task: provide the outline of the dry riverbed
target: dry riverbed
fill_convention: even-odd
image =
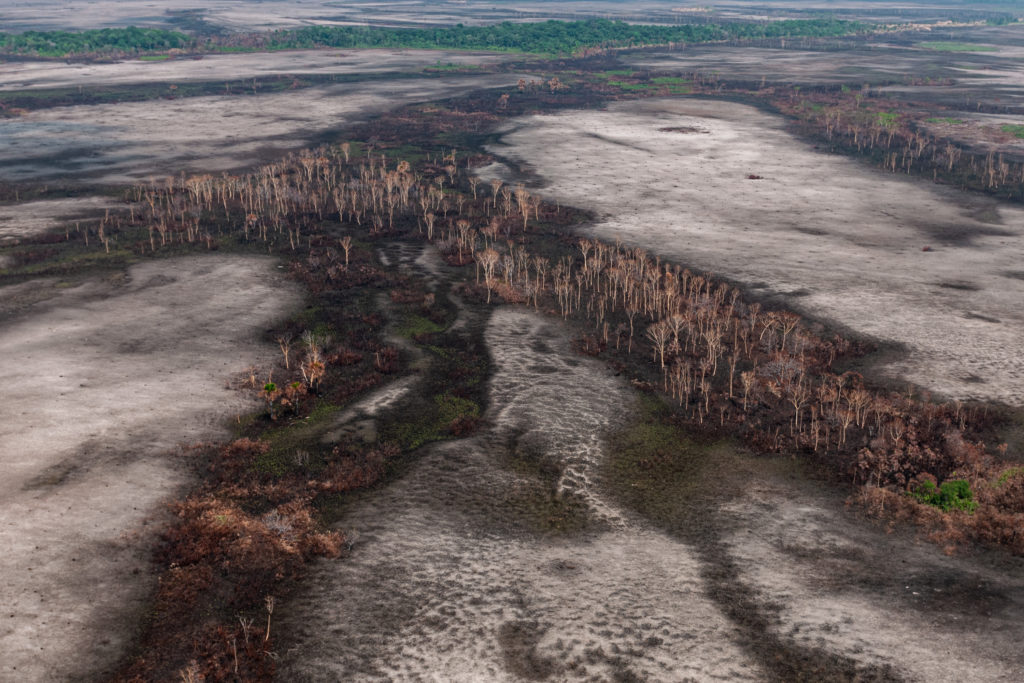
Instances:
[[[669,497],[655,504],[676,509],[682,524],[655,524],[619,502],[634,484],[608,475],[608,435],[628,424],[637,410],[636,397],[623,378],[612,376],[600,362],[572,354],[564,326],[523,308],[496,309],[485,329],[494,364],[486,426],[471,438],[430,447],[401,479],[355,500],[339,524],[355,541],[347,557],[317,562],[299,591],[276,611],[283,679],[296,681],[373,680],[521,681],[526,680],[865,680],[958,681],[966,671],[977,681],[1014,681],[1024,665],[1016,644],[1024,634],[1024,592],[1019,563],[981,558],[946,558],[938,549],[866,524],[842,506],[842,497],[801,479],[787,461],[753,458],[726,445],[714,447],[710,466],[688,465],[700,494]],[[558,532],[543,529],[552,515],[567,523]],[[683,450],[677,457],[707,457]]]
[[[69,288],[54,280],[0,288],[0,369],[9,395],[18,398],[0,403],[0,464],[5,474],[0,487],[0,595],[5,606],[0,629],[0,680],[80,680],[108,672],[123,654],[143,616],[152,581],[149,562],[152,534],[163,518],[163,505],[189,481],[180,445],[227,436],[226,421],[253,409],[253,403],[231,387],[247,366],[275,352],[258,340],[264,328],[296,308],[301,299],[296,287],[278,273],[275,259],[236,256],[194,256],[142,263],[121,274]]]

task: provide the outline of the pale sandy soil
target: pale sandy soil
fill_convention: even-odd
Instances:
[[[521,76],[514,74],[496,74],[331,85],[260,96],[213,96],[104,105],[83,105],[36,111],[19,118],[0,120],[0,179],[12,181],[36,180],[90,181],[116,183],[165,178],[178,172],[214,172],[251,166],[307,145],[318,136],[372,114],[404,104],[460,95],[480,88],[514,85]]]
[[[750,485],[739,499],[724,506],[723,514],[734,528],[722,541],[740,569],[741,582],[754,587],[779,607],[775,631],[798,644],[841,652],[864,664],[884,662],[895,666],[907,681],[1019,681],[1024,674],[1024,654],[1017,645],[1024,635],[1024,563],[1005,557],[946,557],[935,545],[890,535],[852,519],[840,508],[837,497],[807,484],[767,476]]]
[[[433,447],[399,480],[356,501],[338,526],[359,533],[348,556],[318,562],[299,590],[276,610],[283,681],[399,681],[648,680],[653,681],[780,680],[768,669],[775,657],[856,663],[864,680],[961,681],[1018,681],[1024,659],[1015,644],[1024,636],[1024,591],[1019,562],[1003,568],[977,558],[948,558],[932,547],[863,523],[842,507],[842,496],[788,475],[784,462],[733,454],[724,477],[709,476],[691,528],[673,538],[617,504],[608,487],[620,485],[595,476],[608,454],[603,437],[632,413],[633,392],[597,361],[573,355],[561,323],[519,307],[495,310],[485,333],[495,364],[484,428],[471,438]],[[530,495],[539,485],[581,502],[592,523],[586,532],[540,536],[528,523]],[[734,622],[738,603],[764,617],[765,631]],[[539,461],[562,473],[549,481],[512,462]],[[735,480],[736,497],[723,493],[722,480]]]
[[[486,332],[496,365],[491,387],[490,428],[478,437],[434,448],[402,479],[361,503],[343,523],[361,533],[351,557],[318,563],[297,596],[282,607],[282,677],[287,680],[396,680],[509,681],[554,676],[555,680],[609,679],[630,672],[644,680],[758,680],[758,669],[734,641],[731,627],[704,595],[695,554],[659,533],[635,524],[596,493],[589,481],[601,455],[601,435],[628,414],[633,398],[624,380],[608,376],[599,362],[574,357],[559,323],[521,308],[496,310]],[[602,531],[590,537],[543,539],[525,531],[517,515],[524,492],[539,485],[531,476],[500,467],[502,459],[529,450],[567,470],[556,486],[584,501]]]
[[[101,218],[106,210],[120,206],[109,197],[90,196],[87,197],[46,200],[0,205],[0,245],[16,241],[22,238],[40,234],[70,224],[77,220]]]
[[[0,681],[82,680],[101,675],[125,653],[153,584],[148,561],[153,526],[163,518],[162,506],[188,479],[188,466],[177,446],[226,436],[226,421],[253,408],[253,403],[226,385],[248,365],[269,358],[275,350],[257,341],[264,328],[299,305],[299,291],[279,274],[273,259],[254,257],[209,256],[149,262],[131,267],[125,277],[96,280],[67,290],[52,280],[0,289],[0,370],[9,398],[0,404],[0,468],[0,548],[0,601],[5,605],[0,628]]]
[[[0,62],[0,91],[112,86],[146,83],[178,83],[192,81],[231,81],[303,74],[329,75],[374,74],[393,72],[416,71],[438,64],[488,64],[507,59],[508,55],[472,52],[456,52],[437,50],[336,50],[332,49],[213,55],[208,55],[198,60],[187,57],[164,61],[125,60],[113,63],[97,63],[52,61]]]
[[[640,70],[699,72],[707,74],[718,74],[727,79],[740,79],[748,81],[789,82],[801,84],[852,83],[858,86],[867,81],[902,80],[908,74],[920,74],[923,69],[934,70],[935,54],[911,50],[887,51],[864,51],[852,50],[835,53],[819,51],[754,47],[733,47],[696,45],[679,51],[640,53],[624,56],[623,61],[630,67]]]
[[[604,111],[577,111],[548,116],[526,117],[509,123],[495,152],[526,164],[543,182],[542,195],[596,212],[600,218],[583,232],[611,241],[617,238],[696,269],[709,270],[767,294],[780,294],[787,304],[817,318],[831,320],[859,334],[906,346],[909,352],[880,368],[885,375],[912,382],[949,397],[991,399],[1024,406],[1024,357],[1020,352],[1024,331],[1024,285],[1020,265],[1024,259],[1024,209],[875,170],[847,158],[817,152],[784,131],[783,120],[743,105],[705,100],[677,99],[620,103]],[[659,129],[693,127],[693,134]],[[506,172],[496,167],[485,170],[484,175]],[[747,180],[748,173],[764,176],[762,180]]]

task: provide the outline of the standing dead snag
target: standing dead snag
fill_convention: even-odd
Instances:
[[[529,193],[521,183],[515,188],[514,195],[517,203],[518,209],[522,217],[523,223],[523,230],[526,231],[529,214],[529,201],[530,197]]]
[[[497,202],[499,194],[499,191],[503,183],[500,179],[495,178],[490,181],[490,185],[492,189],[492,204],[495,211],[497,208]]]
[[[671,337],[671,331],[668,325],[662,320],[647,328],[646,334],[655,346],[655,356],[660,358],[660,365],[663,370],[665,367],[665,347]]]
[[[271,618],[275,604],[275,598],[268,594],[265,598],[265,604],[267,612],[267,625],[264,642],[268,641],[270,636]]]
[[[345,265],[347,269],[349,262],[350,251],[352,244],[352,240],[351,236],[347,235],[339,239],[339,243],[345,254]]]
[[[284,359],[286,370],[290,370],[290,363],[289,358],[291,342],[293,338],[289,333],[276,338],[280,349],[284,357]]]
[[[302,336],[302,341],[306,348],[306,357],[300,365],[300,369],[303,379],[310,391],[316,391],[320,381],[326,372],[326,364],[323,358],[323,350],[329,343],[329,338],[325,335],[320,335],[310,331],[305,331]]]
[[[485,286],[487,290],[487,303],[489,303],[493,286],[494,270],[498,263],[500,258],[498,252],[491,248],[487,248],[482,252],[477,254],[477,260],[484,270]]]

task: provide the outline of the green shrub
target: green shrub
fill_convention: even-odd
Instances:
[[[955,510],[972,513],[977,509],[978,505],[973,499],[973,493],[968,482],[964,480],[947,480],[937,487],[933,481],[926,480],[919,483],[909,494],[920,502],[937,507],[947,512]]]

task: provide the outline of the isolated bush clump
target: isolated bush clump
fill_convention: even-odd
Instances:
[[[974,495],[969,483],[962,479],[947,480],[939,486],[931,479],[922,479],[909,493],[917,501],[940,508],[946,512],[957,510],[971,514],[977,510],[978,504],[974,499]]]

